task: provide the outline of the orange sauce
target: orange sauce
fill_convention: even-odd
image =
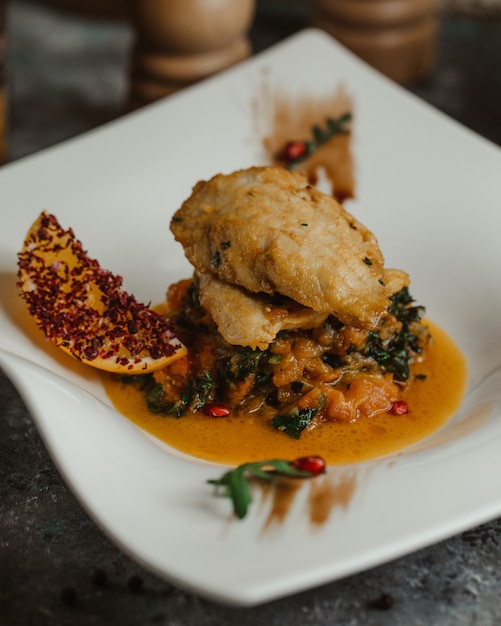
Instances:
[[[150,413],[140,392],[135,385],[124,385],[118,378],[103,374],[103,382],[107,393],[117,410],[141,428],[173,448],[196,458],[232,465],[272,458],[292,459],[309,454],[322,455],[329,464],[345,464],[363,461],[392,453],[423,439],[444,425],[460,405],[466,385],[467,369],[464,357],[451,339],[437,326],[427,321],[434,340],[425,350],[423,362],[413,365],[415,373],[425,375],[425,379],[415,379],[406,390],[403,397],[409,405],[409,413],[399,416],[384,413],[352,423],[330,422],[324,423],[309,431],[303,432],[300,439],[296,440],[276,430],[265,420],[257,415],[235,416],[216,418],[199,413],[180,418],[159,416]]]

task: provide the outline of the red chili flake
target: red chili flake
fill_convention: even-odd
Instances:
[[[88,346],[90,347],[84,349],[82,355],[85,360],[90,361],[94,360],[98,355],[98,350],[92,346]]]
[[[203,406],[203,412],[207,415],[213,417],[227,417],[231,413],[230,409],[224,405],[215,403],[210,403]]]
[[[281,159],[286,162],[291,162],[296,160],[304,156],[306,152],[306,144],[301,141],[292,141],[287,143],[284,147],[281,155]]]
[[[301,471],[305,471],[310,473],[314,476],[317,476],[325,472],[326,463],[322,457],[318,456],[307,456],[303,457],[299,457],[292,462],[293,469],[294,468]]]
[[[47,229],[43,226],[39,228],[38,233],[37,233],[39,238],[42,240],[46,240],[50,239],[50,235]]]
[[[156,359],[154,360],[161,358],[162,356],[162,352],[160,346],[152,346],[149,351],[151,358]]]
[[[403,415],[407,413],[409,409],[408,406],[407,402],[403,400],[400,400],[393,402],[391,407],[389,411],[390,414],[395,415]]]

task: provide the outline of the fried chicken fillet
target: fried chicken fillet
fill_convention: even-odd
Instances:
[[[192,194],[172,218],[171,229],[176,239],[183,245],[186,256],[201,276],[210,275],[229,285],[238,286],[251,294],[280,294],[320,314],[332,314],[343,323],[361,329],[375,329],[388,308],[391,296],[409,283],[408,276],[400,270],[387,270],[375,236],[331,197],[311,186],[302,174],[277,167],[256,167],[226,175],[218,174],[210,180],[197,183]],[[211,296],[207,298],[211,309],[224,307],[224,303]],[[211,285],[211,294],[225,287]]]
[[[284,297],[277,299],[267,294],[252,294],[238,286],[228,284],[209,274],[203,274],[196,277],[200,304],[204,310],[209,312],[217,327],[219,332],[227,342],[233,345],[248,346],[254,349],[266,350],[281,330],[305,330],[321,326],[328,314],[319,313],[288,298]]]

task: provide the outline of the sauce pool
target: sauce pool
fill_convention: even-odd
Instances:
[[[423,362],[414,364],[413,371],[419,376],[411,382],[402,397],[410,406],[407,414],[397,416],[385,413],[369,418],[363,418],[353,423],[326,422],[309,431],[304,432],[298,441],[272,428],[268,421],[257,415],[210,417],[200,412],[179,418],[158,416],[149,412],[142,394],[135,385],[123,384],[118,376],[103,374],[104,387],[115,408],[139,427],[173,448],[193,457],[213,462],[234,465],[271,458],[293,459],[305,455],[320,455],[330,464],[345,464],[359,462],[393,453],[423,439],[443,426],[460,406],[466,385],[467,373],[466,361],[459,349],[443,330],[427,320],[433,340],[425,349]]]

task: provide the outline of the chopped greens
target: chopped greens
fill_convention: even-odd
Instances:
[[[404,324],[408,324],[411,322],[420,322],[424,314],[425,310],[423,306],[408,306],[415,301],[410,294],[406,286],[402,290],[390,297],[391,303],[389,310],[390,314],[394,315],[398,320]]]
[[[393,374],[397,380],[404,381],[408,379],[410,372],[411,355],[408,349],[409,347],[408,338],[405,333],[400,332],[389,341],[384,342],[377,332],[370,332],[366,343],[365,352],[366,355],[373,358],[380,366],[382,370]]]
[[[287,435],[295,439],[299,439],[303,431],[311,422],[318,411],[318,408],[313,408],[301,409],[295,408],[285,414],[278,415],[271,420],[273,427]]]
[[[196,411],[203,407],[208,401],[213,399],[213,393],[215,389],[215,381],[210,371],[206,370],[205,369],[199,377],[195,378],[190,386],[188,391],[186,394],[186,404],[191,411]]]
[[[174,402],[165,400],[163,387],[160,383],[156,383],[153,375],[151,373],[139,375],[124,375],[119,378],[124,385],[136,384],[143,393],[149,410],[153,413],[158,415],[180,417],[185,413],[185,404],[181,401]]]
[[[146,401],[149,410],[153,413],[164,416],[169,416],[178,418],[183,416],[186,410],[186,406],[183,400],[175,401],[166,401],[164,397],[164,392],[162,384],[156,384],[150,388],[146,394]]]
[[[412,325],[420,322],[424,313],[424,306],[410,306],[414,301],[408,292],[408,288],[404,287],[401,291],[391,297],[391,304],[388,311],[402,324],[401,329],[388,338],[383,339],[378,331],[369,331],[364,350],[365,355],[374,359],[384,372],[392,373],[396,380],[404,382],[410,377],[410,366],[414,354],[419,354],[422,350],[419,337],[413,332]]]
[[[199,376],[194,378],[188,389],[180,395],[179,400],[173,401],[165,398],[164,393],[164,386],[160,383],[156,383],[152,374],[122,377],[122,380],[127,384],[135,384],[139,385],[140,390],[143,391],[148,408],[152,413],[164,416],[181,417],[185,414],[187,410],[196,411],[203,407],[207,402],[213,400],[215,382],[210,371],[206,370]]]
[[[210,415],[208,405],[215,403],[229,411],[261,413],[274,429],[294,439],[299,439],[315,417],[325,417],[329,406],[327,400],[331,388],[340,389],[342,393],[349,389],[349,380],[359,372],[366,371],[377,374],[391,373],[395,382],[403,383],[410,379],[411,365],[428,340],[428,330],[420,323],[425,308],[416,306],[406,287],[392,296],[388,313],[377,330],[363,331],[346,326],[331,314],[318,329],[293,331],[282,330],[268,350],[263,350],[229,345],[218,336],[200,307],[196,285],[192,282],[186,289],[183,308],[179,314],[179,322],[192,339],[186,343],[192,355],[188,364],[188,371],[182,375],[166,370],[165,377],[152,374],[127,377],[128,382],[138,383],[150,412],[163,416],[181,417],[188,412],[202,411]],[[301,356],[305,346],[316,349],[316,357]],[[318,386],[318,393],[313,393],[305,409],[301,400]],[[319,372],[323,385],[318,385],[315,377]],[[300,370],[294,370],[299,362]]]
[[[242,351],[234,355],[228,362],[228,370],[235,379],[247,376],[257,370],[259,364],[265,353],[259,350],[254,350],[250,348],[244,348]]]

